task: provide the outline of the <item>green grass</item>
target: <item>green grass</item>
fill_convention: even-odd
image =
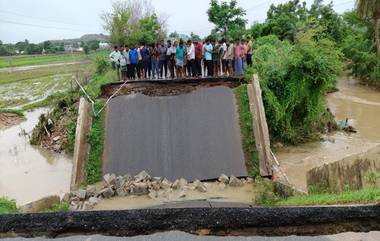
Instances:
[[[241,132],[242,143],[246,161],[246,165],[250,176],[254,178],[259,176],[259,162],[254,137],[252,116],[249,105],[249,101],[247,89],[247,85],[245,84],[238,87],[234,90],[237,103],[239,116],[239,120]]]
[[[0,113],[10,113],[15,114],[20,117],[25,117],[24,113],[22,113],[24,112],[20,110],[8,109],[4,109],[0,108]]]
[[[59,203],[56,203],[52,205],[52,207],[45,210],[42,212],[65,212],[69,211],[70,204],[67,202],[63,202]]]
[[[105,121],[105,115],[103,111],[96,118],[94,115],[92,122],[92,127],[88,136],[88,141],[90,145],[90,151],[88,160],[86,163],[86,178],[85,182],[88,184],[93,184],[101,180],[102,176],[102,156],[104,143]],[[97,111],[104,105],[103,101],[97,101],[95,105],[95,110]]]
[[[91,57],[90,55],[86,55],[82,53],[73,53],[75,54],[68,53],[62,53],[64,54],[59,54],[37,55],[26,55],[12,56],[0,57],[0,68],[15,67],[31,65],[36,65],[56,63],[81,61],[86,60],[87,60]]]
[[[0,198],[0,214],[7,214],[16,213],[18,212],[18,208],[17,208],[15,200],[11,200],[4,198]]]
[[[287,199],[276,202],[275,206],[297,206],[320,205],[348,204],[353,204],[380,203],[380,188],[376,187],[372,187],[353,191],[346,191],[338,193],[326,193],[294,196]]]
[[[64,92],[58,92],[51,95],[44,99],[43,100],[28,104],[22,107],[22,111],[29,111],[34,109],[43,107],[52,106],[56,104],[57,102],[58,101],[63,98],[68,94],[68,91]]]
[[[101,91],[101,86],[108,83],[115,81],[116,76],[114,71],[110,70],[103,74],[99,75],[95,75],[91,82],[87,84],[84,88],[89,95],[94,99],[98,97]]]
[[[17,82],[20,82],[31,79],[38,79],[44,77],[52,76],[60,74],[70,74],[87,67],[90,64],[79,64],[75,65],[58,66],[50,67],[45,67],[29,70],[24,71],[4,72],[0,72],[0,84],[5,84]]]

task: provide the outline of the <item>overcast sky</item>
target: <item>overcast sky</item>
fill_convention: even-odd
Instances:
[[[0,39],[5,43],[13,43],[27,39],[31,42],[39,43],[45,40],[52,39],[76,38],[88,33],[104,33],[99,15],[104,11],[109,11],[111,8],[112,0],[0,0]],[[191,31],[202,36],[208,35],[213,26],[208,22],[207,11],[210,0],[152,0],[152,3],[158,13],[163,13],[168,17],[168,27],[169,33],[175,30],[180,33],[189,34]],[[238,0],[239,5],[247,10],[247,17],[249,26],[253,21],[264,21],[266,17],[266,13],[269,7],[273,3],[283,3],[289,0]],[[340,13],[353,8],[355,0],[334,0],[335,9]],[[306,0],[308,4],[314,0]]]

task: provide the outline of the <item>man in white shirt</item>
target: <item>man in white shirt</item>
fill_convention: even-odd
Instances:
[[[227,75],[227,46],[226,39],[223,38],[221,41],[222,41],[222,43],[221,47],[223,51],[222,56],[222,75]]]
[[[120,69],[120,64],[119,59],[120,61],[120,55],[121,55],[118,49],[118,46],[115,45],[114,48],[114,52],[113,50],[109,56],[113,70],[115,70],[117,74],[117,80],[120,81],[120,74],[119,67]]]
[[[187,44],[188,44],[187,52],[186,57],[187,55],[188,64],[190,67],[191,75],[192,77],[196,77],[197,73],[196,74],[195,61],[195,49],[194,45],[191,40],[188,40]],[[190,75],[190,71],[188,74]]]

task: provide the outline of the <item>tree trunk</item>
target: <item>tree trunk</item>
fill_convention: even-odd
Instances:
[[[374,21],[374,31],[376,44],[377,50],[377,55],[380,59],[380,41],[379,30],[380,22],[380,18],[375,18]]]

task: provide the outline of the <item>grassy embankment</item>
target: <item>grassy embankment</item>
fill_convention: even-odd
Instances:
[[[253,128],[253,124],[252,115],[250,111],[249,101],[247,89],[247,85],[244,84],[238,87],[234,91],[237,104],[238,108],[239,118],[242,140],[243,149],[249,176],[254,178],[259,176],[259,162],[255,142]]]
[[[62,54],[58,54],[36,55],[26,55],[12,56],[0,57],[0,68],[15,67],[25,66],[30,65],[39,65],[56,63],[71,62],[82,61],[87,60],[89,59],[89,55],[85,55],[84,53],[64,53]]]
[[[86,164],[86,178],[84,184],[93,184],[101,180],[102,176],[102,159],[104,140],[105,120],[105,116],[103,111],[97,116],[93,116],[92,125],[91,131],[88,136],[88,141],[90,145],[90,150],[89,157]],[[100,92],[100,88],[102,85],[112,81],[114,77],[113,71],[107,71],[107,72],[96,75],[91,83],[86,86],[85,88],[89,95],[95,100]],[[104,100],[96,100],[94,108],[97,113],[100,110],[104,104]]]
[[[281,197],[274,193],[274,190],[271,181],[262,179],[257,179],[254,185],[255,191],[256,189],[255,201],[254,201],[256,205],[265,206],[300,206],[323,205],[363,204],[374,203],[380,203],[380,188],[374,184],[368,187],[358,190],[348,189],[340,192],[315,188],[310,188],[309,194],[292,196],[287,198]]]

